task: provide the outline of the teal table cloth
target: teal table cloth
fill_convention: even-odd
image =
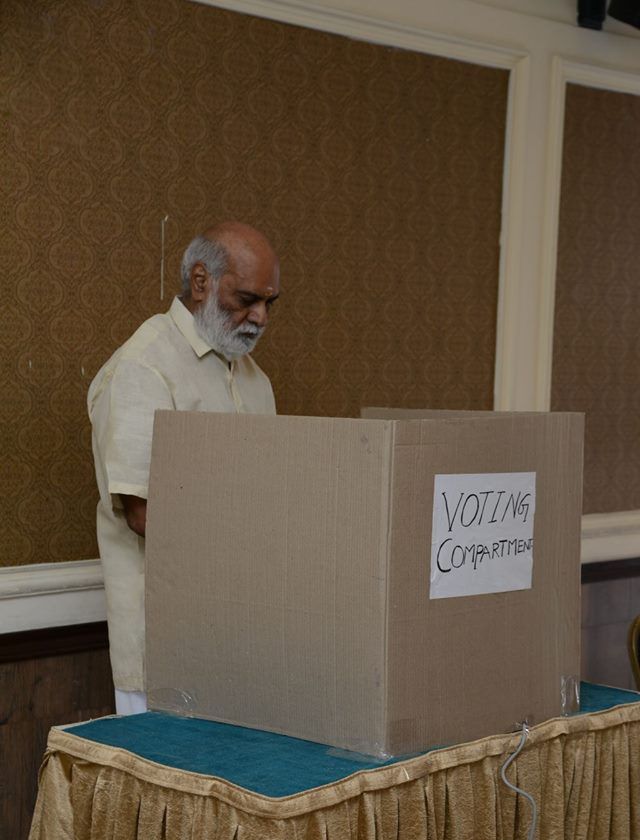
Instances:
[[[129,751],[141,757],[172,768],[218,777],[253,792],[271,797],[283,797],[335,782],[361,770],[372,769],[405,760],[410,756],[399,756],[385,761],[282,735],[206,720],[156,712],[149,712],[139,715],[103,718],[70,727],[66,731],[88,740]],[[640,695],[634,692],[583,682],[581,686],[581,714],[600,711],[622,704],[638,702]],[[432,749],[450,745],[433,745]]]

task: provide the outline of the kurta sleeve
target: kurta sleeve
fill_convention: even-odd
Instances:
[[[170,390],[162,375],[155,369],[130,359],[123,359],[117,364],[105,397],[107,415],[104,425],[105,433],[101,446],[108,487],[114,507],[122,507],[117,494],[127,494],[147,498],[154,416],[154,412],[159,409],[174,410],[175,406]]]

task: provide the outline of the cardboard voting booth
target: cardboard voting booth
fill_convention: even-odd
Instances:
[[[277,732],[379,756],[396,755],[509,731],[526,718],[531,724],[561,714],[561,681],[579,673],[580,539],[583,417],[577,414],[421,412],[418,418],[379,416],[356,419],[157,412],[155,422],[147,527],[147,688],[150,708],[203,717]]]

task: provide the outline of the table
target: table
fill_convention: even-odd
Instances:
[[[531,816],[529,805],[503,784],[498,775],[501,765],[520,740],[520,735],[497,735],[470,743],[434,749],[417,756],[384,762],[284,736],[206,721],[151,712],[126,718],[111,717],[50,731],[30,840],[259,840],[477,840],[526,838]],[[582,712],[578,715],[550,720],[532,728],[523,750],[509,770],[509,778],[534,797],[540,810],[537,836],[543,839],[640,840],[640,694],[582,683]]]

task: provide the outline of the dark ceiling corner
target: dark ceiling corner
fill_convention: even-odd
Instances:
[[[579,26],[597,30],[601,30],[606,16],[606,0],[578,0],[578,11],[577,20]]]
[[[620,21],[631,25],[636,28],[640,28],[640,0],[611,0],[608,11],[609,15]]]

